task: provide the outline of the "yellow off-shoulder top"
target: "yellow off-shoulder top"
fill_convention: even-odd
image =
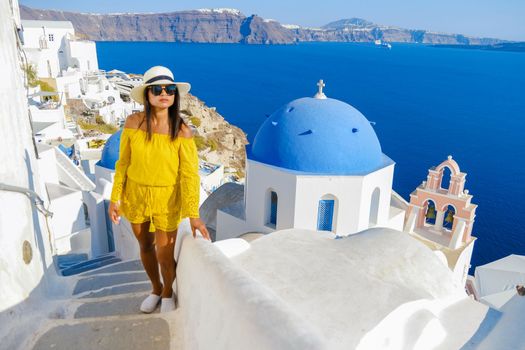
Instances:
[[[118,202],[121,198],[122,189],[127,177],[140,184],[154,186],[168,186],[175,185],[180,181],[180,191],[177,202],[181,209],[181,219],[186,217],[199,218],[199,206],[200,184],[197,147],[193,136],[189,138],[178,135],[172,142],[170,135],[166,134],[153,133],[150,141],[146,140],[147,132],[141,129],[124,128],[121,135],[119,160],[115,163],[115,174],[111,198],[111,202]]]

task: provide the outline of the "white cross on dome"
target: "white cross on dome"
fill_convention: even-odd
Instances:
[[[321,78],[317,84],[318,88],[318,91],[314,97],[314,98],[319,99],[325,99],[327,98],[325,94],[323,92],[323,88],[326,86],[323,80]]]

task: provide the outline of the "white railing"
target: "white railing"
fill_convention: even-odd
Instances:
[[[87,176],[82,170],[73,163],[71,159],[66,156],[58,147],[54,147],[57,161],[57,165],[62,174],[69,180],[67,184],[83,191],[90,191],[94,190],[96,186]]]

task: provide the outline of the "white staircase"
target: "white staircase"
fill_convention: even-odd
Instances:
[[[114,264],[76,276],[64,277],[66,279],[77,278],[70,299],[63,300],[62,306],[45,321],[29,341],[26,348],[35,350],[48,349],[58,350],[62,349],[91,350],[142,350],[146,349],[159,350],[171,350],[182,349],[182,324],[180,308],[168,313],[160,314],[158,308],[153,314],[144,314],[139,311],[140,302],[150,293],[151,285],[139,259]]]

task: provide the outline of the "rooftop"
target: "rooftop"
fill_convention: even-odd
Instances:
[[[473,335],[486,312],[486,307],[469,299],[461,287],[455,284],[449,271],[427,247],[405,234],[389,228],[372,229],[340,239],[335,239],[331,232],[294,229],[273,232],[251,242],[251,248],[232,258],[235,263],[271,290],[324,336],[329,349],[349,349],[373,342],[394,332],[424,338],[425,334],[421,330],[425,325],[436,324],[439,331],[428,335],[428,341],[438,341],[432,338],[443,333],[447,335],[440,348],[458,348]],[[408,336],[400,344],[406,347],[407,342],[417,342]],[[454,317],[465,311],[461,318]],[[416,319],[424,323],[417,325]],[[375,331],[380,332],[371,338]]]
[[[40,28],[44,26],[45,27],[50,28],[71,29],[75,29],[70,21],[57,21],[35,20],[22,20],[22,24],[25,29],[30,28]]]

